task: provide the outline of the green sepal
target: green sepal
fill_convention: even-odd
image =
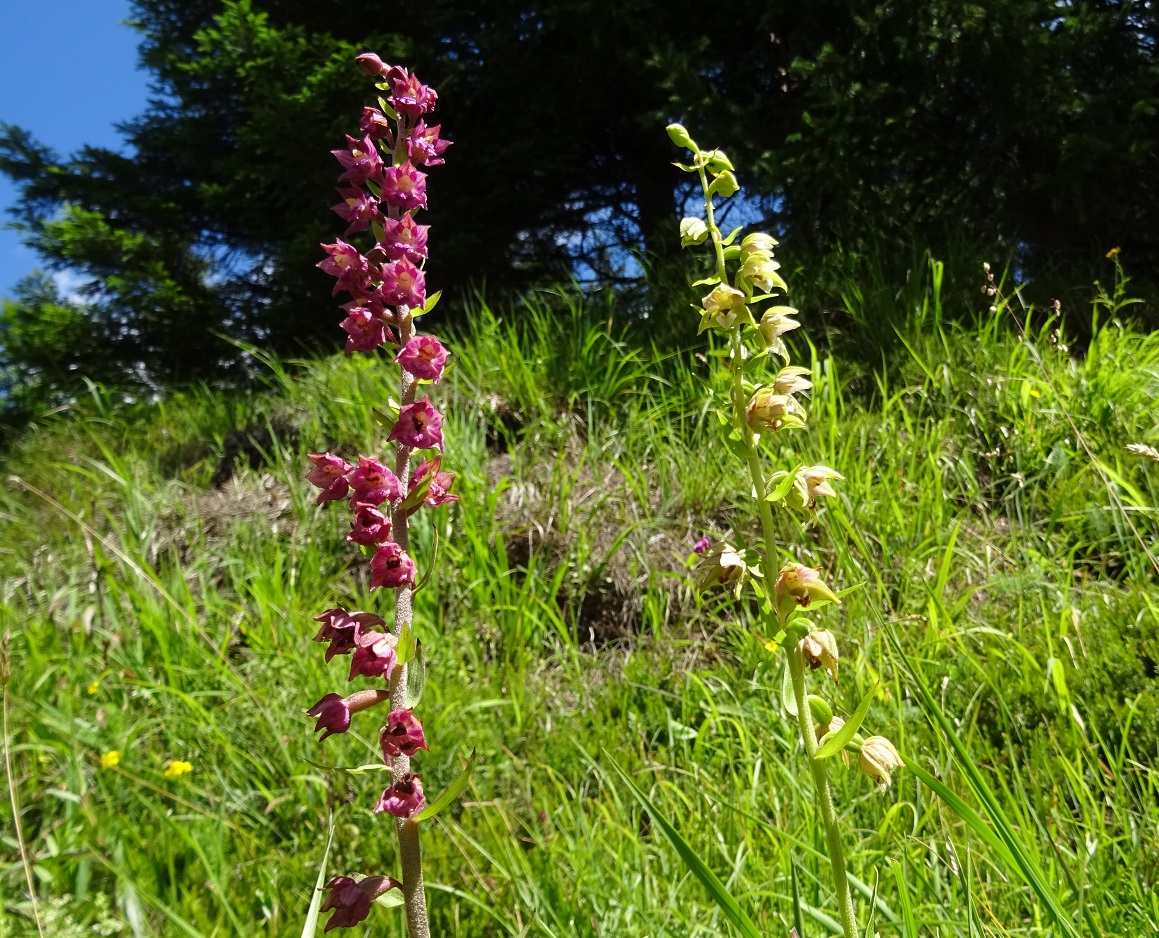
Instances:
[[[723,255],[725,260],[728,261],[739,259],[741,255],[741,248],[735,244],[724,248]]]
[[[804,467],[804,464],[800,464],[789,472],[778,472],[772,477],[778,480],[777,486],[766,497],[766,501],[776,503],[784,500],[787,496],[795,483],[798,472]]]
[[[408,494],[399,507],[401,511],[409,513],[421,505],[426,495],[435,476],[435,472],[429,472]]]
[[[477,751],[473,749],[464,769],[451,785],[440,794],[438,798],[413,818],[416,822],[426,820],[433,817],[443,810],[463,791],[469,780],[477,758]]]
[[[378,905],[385,908],[396,908],[405,904],[405,898],[400,889],[395,888],[389,890],[378,897],[373,901]]]

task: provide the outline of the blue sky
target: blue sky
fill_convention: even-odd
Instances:
[[[67,155],[85,144],[118,148],[121,141],[113,125],[138,115],[146,106],[148,74],[137,69],[137,34],[122,22],[132,14],[128,0],[7,0],[0,5],[0,120],[26,128],[40,141]],[[22,246],[16,232],[0,229],[0,296],[9,294],[16,281],[39,264],[35,254]],[[5,177],[0,177],[0,209],[5,209],[1,223],[11,220],[7,213],[17,194]]]

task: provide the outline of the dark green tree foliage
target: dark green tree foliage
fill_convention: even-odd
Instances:
[[[0,168],[24,187],[18,218],[50,266],[78,270],[94,282],[78,312],[93,360],[73,370],[107,373],[110,355],[125,373],[172,381],[219,373],[238,358],[219,333],[290,353],[340,340],[329,280],[312,266],[339,224],[329,212],[337,166],[328,153],[356,123],[364,84],[351,58],[367,47],[406,64],[443,92],[436,115],[455,144],[432,202],[432,282],[451,291],[485,282],[489,290],[519,288],[582,268],[616,283],[626,250],[646,247],[663,262],[685,179],[671,167],[663,124],[678,117],[755,168],[741,183],[795,240],[791,256],[816,263],[840,247],[862,253],[907,240],[938,250],[948,242],[1017,249],[1024,264],[1073,263],[1120,243],[1138,269],[1159,262],[1159,66],[1157,13],[1144,3],[1017,0],[1002,3],[740,0],[719,11],[685,0],[430,0],[411,13],[332,0],[137,0],[143,61],[156,78],[148,111],[125,127],[126,156],[89,148],[63,161],[13,127],[0,135]],[[10,306],[5,329],[17,336],[29,317]]]

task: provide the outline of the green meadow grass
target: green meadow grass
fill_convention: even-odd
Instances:
[[[459,359],[449,379],[448,465],[460,471],[460,504],[422,515],[414,535],[421,571],[438,537],[438,560],[415,605],[430,676],[421,709],[433,750],[420,763],[430,793],[450,785],[473,748],[480,754],[468,791],[423,833],[434,934],[450,936],[703,936],[731,933],[728,921],[615,771],[617,763],[725,885],[765,936],[838,932],[823,842],[797,732],[782,704],[782,662],[752,632],[751,607],[726,595],[694,596],[688,580],[692,543],[756,529],[743,510],[741,468],[721,445],[706,354],[662,352],[621,335],[607,309],[557,295],[496,312],[482,305],[454,344]],[[811,536],[785,529],[786,546],[850,594],[817,616],[842,642],[841,686],[823,692],[848,714],[878,680],[883,689],[866,722],[965,803],[956,811],[913,771],[900,770],[884,797],[853,767],[833,772],[863,926],[886,937],[1061,934],[1028,879],[962,815],[993,818],[945,730],[952,731],[1077,934],[1129,936],[1159,933],[1159,572],[1155,567],[1159,464],[1127,451],[1128,443],[1159,443],[1159,338],[1118,322],[1120,295],[1096,304],[1085,349],[1074,349],[1043,313],[991,314],[965,325],[944,319],[939,268],[906,296],[896,335],[873,368],[842,354],[850,337],[797,346],[814,368],[810,427],[793,445],[847,476]],[[344,544],[342,513],[318,507],[302,477],[306,451],[381,451],[384,433],[372,413],[392,393],[393,369],[374,359],[336,357],[308,363],[266,362],[268,394],[192,391],[153,404],[127,403],[102,390],[23,433],[6,455],[0,509],[0,615],[10,638],[6,745],[12,784],[3,807],[2,937],[37,934],[25,876],[32,878],[46,935],[299,936],[333,815],[336,832],[328,866],[334,873],[394,871],[394,834],[370,810],[385,777],[341,770],[377,760],[373,720],[320,744],[303,709],[346,682],[341,660],[325,667],[310,617],[338,602],[373,609],[365,563]],[[399,911],[377,911],[359,934],[403,934]],[[949,721],[936,729],[917,679]],[[235,473],[222,481],[222,453],[238,451]],[[190,761],[190,775],[166,778],[169,761]],[[788,464],[792,452],[772,443],[769,458]]]

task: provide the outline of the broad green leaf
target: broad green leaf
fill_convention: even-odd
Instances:
[[[477,756],[477,751],[473,749],[464,769],[452,784],[440,794],[438,798],[424,809],[415,817],[415,821],[422,821],[434,817],[454,801],[467,785],[474,767]]]
[[[635,785],[627,774],[605,750],[605,755],[628,789],[660,829],[694,875],[699,879],[726,917],[745,938],[762,938],[761,933],[717,876],[692,849],[675,828],[656,808],[642,791]]]
[[[838,753],[851,741],[863,722],[875,697],[878,686],[877,682],[865,695],[852,715],[838,731],[830,736],[822,746],[817,750],[815,758],[820,759],[826,759]]]
[[[314,938],[323,901],[328,859],[334,835],[333,815],[331,815],[328,824],[329,829],[327,842],[304,926],[301,938]]]

